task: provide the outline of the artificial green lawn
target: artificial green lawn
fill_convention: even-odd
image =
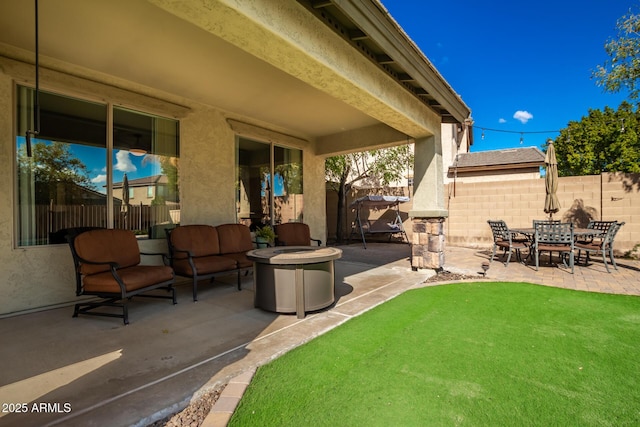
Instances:
[[[589,293],[518,283],[492,283],[482,282],[429,287],[409,291],[290,352],[258,370],[232,418],[230,426],[413,426],[436,425],[498,426],[578,426],[640,426],[640,297]]]

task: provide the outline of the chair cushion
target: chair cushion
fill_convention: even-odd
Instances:
[[[253,245],[249,228],[241,224],[224,224],[216,227],[218,233],[220,245],[220,253],[224,255],[246,252],[253,249]]]
[[[248,268],[253,266],[253,262],[247,258],[246,253],[247,252],[241,252],[237,253],[233,253],[225,254],[224,257],[227,257],[233,259],[237,264],[239,268]]]
[[[235,259],[226,256],[210,255],[211,256],[197,257],[192,258],[197,274],[198,275],[202,275],[215,273],[223,271],[234,270],[237,268],[237,263]],[[194,273],[187,259],[180,259],[178,260],[174,260],[173,267],[176,273],[177,274],[190,277],[194,276]]]
[[[511,245],[511,248],[516,249],[524,249],[529,248],[527,244],[523,242],[513,242],[510,246],[508,241],[498,241],[494,243],[496,244],[495,245],[499,247],[508,249]]]
[[[551,251],[560,252],[571,251],[572,249],[570,245],[552,244],[539,244],[537,247],[538,251]]]
[[[118,264],[120,268],[124,268],[134,266],[140,264],[140,253],[137,239],[132,231],[119,229],[98,229],[79,234],[73,241],[74,248],[77,254],[82,258],[89,261],[98,262],[114,262]],[[97,265],[82,263],[80,269],[81,273],[87,275],[108,271],[110,267],[106,264]]]
[[[593,241],[595,242],[584,243],[582,242],[578,242],[575,244],[575,248],[578,249],[595,251],[599,251],[602,247],[602,242],[597,242]]]
[[[169,235],[170,243],[175,249],[182,250],[187,250],[191,252],[194,257],[200,257],[220,254],[220,250],[218,233],[215,227],[208,225],[185,225],[174,228]],[[183,259],[188,257],[187,253],[175,252],[173,255],[175,259]]]
[[[283,223],[275,226],[275,232],[277,236],[278,244],[286,246],[307,246],[311,245],[311,239],[310,230],[307,224],[301,223]]]
[[[145,288],[156,284],[172,280],[174,276],[171,267],[165,266],[141,266],[139,265],[122,269],[118,269],[117,273],[125,285],[126,291],[130,292]],[[83,281],[85,292],[100,293],[112,293],[121,294],[121,289],[111,272],[101,272],[94,274],[85,276]]]

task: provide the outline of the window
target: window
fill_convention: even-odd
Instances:
[[[154,196],[153,186],[148,186],[147,189],[147,198],[153,198]]]
[[[171,222],[170,210],[179,210],[178,175],[179,141],[177,121],[107,104],[93,102],[41,91],[39,95],[40,113],[40,131],[37,138],[32,138],[32,158],[26,155],[26,130],[33,129],[34,89],[17,86],[17,117],[16,136],[18,203],[17,246],[29,246],[64,243],[64,228],[92,226],[133,229],[138,235],[147,235],[154,227]],[[156,197],[146,203],[131,204],[137,185],[163,181],[168,189],[162,198]],[[112,132],[107,132],[110,112],[113,118]]]
[[[237,172],[236,193],[237,220],[253,228],[267,224],[276,224],[284,222],[303,222],[303,187],[302,150],[295,149],[239,138],[237,144],[236,167]]]

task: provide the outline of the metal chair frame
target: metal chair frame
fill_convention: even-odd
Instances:
[[[552,252],[558,252],[561,256],[562,261],[565,266],[571,268],[571,273],[574,274],[574,253],[575,245],[573,227],[573,223],[535,222],[535,235],[532,249],[535,255],[536,272],[539,270],[539,253],[547,250],[550,254],[550,263]],[[569,265],[567,265],[565,256],[562,255],[568,255],[569,259]]]
[[[520,251],[528,247],[524,239],[514,239],[514,233],[510,231],[506,224],[506,222],[502,220],[487,220],[488,223],[491,229],[493,236],[493,242],[492,255],[490,261],[491,263],[496,255],[496,251],[498,247],[502,248],[504,252],[503,257],[508,250],[508,255],[505,264],[507,267],[509,263],[513,252],[515,250],[518,261],[522,262],[522,259]]]
[[[590,253],[594,253],[601,252],[602,254],[603,262],[608,273],[610,272],[607,262],[607,256],[608,256],[615,269],[618,270],[613,253],[613,247],[616,235],[625,222],[607,221],[610,224],[599,225],[603,227],[607,227],[607,230],[599,241],[583,242],[577,242],[576,247],[578,250],[578,263],[581,256],[581,251],[586,251],[586,256],[585,265],[588,265],[590,258]],[[590,228],[599,229],[594,227]]]
[[[175,280],[175,275],[171,269],[171,279],[150,284],[141,288],[129,289],[127,280],[122,272],[139,266],[123,267],[113,260],[102,260],[98,261],[83,258],[79,253],[76,246],[76,239],[84,233],[100,233],[96,242],[98,246],[105,238],[110,238],[112,234],[117,237],[117,232],[130,234],[130,239],[136,239],[132,232],[124,230],[102,229],[94,230],[74,230],[67,235],[68,242],[70,247],[74,263],[76,283],[76,296],[91,296],[100,298],[101,300],[76,303],[74,309],[73,318],[81,314],[97,316],[122,318],[125,325],[129,324],[128,307],[129,300],[134,296],[168,299],[172,300],[173,304],[177,303],[176,291],[174,286]],[[119,288],[119,292],[111,291],[92,291],[85,289],[84,280],[87,275],[82,270],[83,265],[105,266]],[[109,312],[92,310],[102,307],[113,307],[121,309],[121,314]],[[167,264],[166,253],[147,253],[138,251],[140,255],[162,256],[164,266]],[[154,291],[159,289],[167,291],[170,295],[149,294],[148,291]],[[142,266],[149,271],[161,266]]]

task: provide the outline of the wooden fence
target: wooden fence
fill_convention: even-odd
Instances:
[[[36,222],[35,227],[37,241],[47,241],[52,234],[62,229],[77,227],[107,227],[107,207],[103,205],[37,205],[35,211]],[[171,223],[170,206],[164,205],[131,205],[127,212],[123,212],[120,206],[114,207],[113,215],[114,219],[114,228],[131,230],[140,235],[147,235],[154,225]]]

